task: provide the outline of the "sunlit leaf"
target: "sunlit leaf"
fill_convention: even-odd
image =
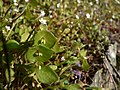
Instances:
[[[83,59],[82,62],[82,67],[84,71],[85,69],[85,71],[89,70],[90,67],[86,59]]]
[[[55,65],[49,65],[49,66],[52,70],[56,70],[57,68],[57,66]]]
[[[40,27],[41,30],[47,30],[47,25],[43,24],[41,24]]]
[[[53,51],[43,46],[39,45],[37,48],[38,52],[40,52],[40,56],[38,56],[37,55],[36,60],[42,62],[40,61],[44,62],[49,60],[47,59],[50,59],[52,55]]]
[[[27,39],[29,35],[29,33],[28,32],[24,32],[26,33],[22,34],[21,38],[21,42],[25,42]]]
[[[0,7],[4,6],[3,5],[3,1],[1,0],[0,1]]]
[[[60,46],[59,47],[58,42],[56,42],[52,50],[56,53],[57,53],[61,51]]]
[[[83,49],[80,51],[80,56],[85,57],[86,57],[86,55],[87,51]]]
[[[52,52],[53,54],[52,50],[49,49],[41,45],[38,46],[34,48],[34,47],[29,48],[29,49],[26,55],[27,55],[28,60],[30,60],[32,62],[38,61],[39,62],[43,62],[47,61],[51,58]]]
[[[46,84],[50,84],[58,80],[58,77],[56,73],[48,66],[42,66],[41,69],[36,69],[36,75],[39,81],[41,81],[41,82]]]
[[[56,41],[56,40],[55,36],[51,33],[45,30],[43,31],[41,31],[36,34],[34,38],[35,42],[34,40],[34,45],[37,45],[42,44],[49,48],[52,48],[54,45]],[[39,44],[39,42],[40,42],[40,43]]]
[[[32,55],[36,52],[36,48],[32,47],[33,48],[29,48],[26,54],[28,60],[32,62],[35,62],[36,60],[36,58]]]
[[[14,73],[15,73],[10,67],[10,76],[12,82],[14,79]],[[6,73],[6,78],[8,82],[9,80],[9,75],[8,70],[7,68],[5,72],[6,72],[5,75]]]
[[[31,20],[32,18],[32,13],[30,12],[30,8],[28,7],[26,11],[26,15],[27,19]]]

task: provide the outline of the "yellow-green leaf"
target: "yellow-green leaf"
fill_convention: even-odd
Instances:
[[[39,81],[46,84],[50,84],[57,81],[58,79],[58,75],[53,71],[55,70],[53,70],[48,66],[42,66],[41,69],[36,69],[36,75]]]

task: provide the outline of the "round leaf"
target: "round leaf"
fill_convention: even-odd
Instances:
[[[48,66],[42,66],[41,69],[36,69],[36,75],[39,81],[41,81],[41,82],[46,84],[50,84],[58,80],[58,77],[56,73]]]
[[[8,50],[18,49],[20,47],[18,42],[14,40],[9,40],[6,44]]]
[[[52,48],[54,45],[56,41],[56,40],[55,36],[51,33],[47,31],[44,30],[39,32],[35,35],[34,39],[35,41],[34,40],[34,45],[37,45],[42,44],[49,48]],[[40,43],[39,44],[39,42],[40,42]]]
[[[40,45],[36,47],[33,47],[29,48],[29,49],[26,55],[27,55],[28,60],[34,62],[36,61],[43,62],[47,61],[51,58],[52,54],[52,50],[49,49],[41,45]]]

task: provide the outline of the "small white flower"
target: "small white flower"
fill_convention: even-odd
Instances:
[[[76,1],[79,3],[82,1],[78,0]]]
[[[40,15],[41,17],[45,16],[45,12],[43,11],[42,10]]]
[[[14,3],[18,2],[16,1],[18,0],[13,0]]]
[[[63,57],[62,55],[61,61],[64,61],[65,59],[64,55]]]
[[[66,3],[64,7],[67,8],[67,4]]]
[[[96,4],[99,4],[99,0],[96,0]]]
[[[39,66],[39,71],[41,68],[41,66]]]
[[[60,3],[58,3],[57,6],[58,9],[60,7]]]
[[[6,26],[4,27],[8,30],[10,30],[10,26]]]
[[[25,2],[29,2],[29,0],[25,0]]]
[[[91,1],[90,3],[91,7],[93,4]]]
[[[50,14],[50,18],[53,18],[52,14],[51,16]]]
[[[74,24],[72,21],[71,24]]]
[[[32,81],[32,86],[35,87],[35,83],[33,82]]]
[[[49,13],[52,13],[52,11],[49,11]]]
[[[87,18],[90,18],[90,14],[88,12],[86,15]]]
[[[112,18],[115,18],[114,14],[113,16],[112,14]]]
[[[41,18],[41,19],[38,20],[43,24],[47,24],[45,19]]]
[[[76,19],[79,19],[79,17],[80,16],[76,15]]]
[[[18,5],[17,0],[13,0],[15,6],[17,6]]]

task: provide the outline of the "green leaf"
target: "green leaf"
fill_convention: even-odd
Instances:
[[[14,79],[14,72],[10,67],[10,76],[12,82]],[[7,81],[9,81],[9,76],[8,69],[6,69],[5,73]]]
[[[36,60],[42,62],[40,61],[44,62],[49,60],[47,59],[50,59],[52,55],[53,51],[41,45],[40,44],[37,48],[38,52],[40,52],[40,56],[38,56],[37,55]]]
[[[44,45],[49,48],[52,48],[55,44],[56,40],[55,36],[51,33],[45,30],[38,32],[35,36],[34,38],[35,42],[34,40],[34,45],[39,45],[40,44]]]
[[[89,70],[90,67],[86,59],[83,59],[82,62],[82,67],[85,71]]]
[[[86,57],[87,50],[82,49],[80,52],[80,56],[84,57],[82,58]]]
[[[8,50],[18,49],[20,47],[18,42],[14,40],[9,40],[6,44]]]
[[[29,35],[29,33],[28,32],[24,32],[26,33],[22,34],[21,38],[21,42],[25,42],[27,39]]]
[[[33,17],[31,11],[30,13],[30,8],[28,7],[26,11],[26,15],[27,19],[31,20],[32,18]],[[34,1],[35,0],[33,0],[33,1]]]
[[[41,32],[43,30],[47,30],[47,25],[41,24],[40,26]]]
[[[49,65],[49,66],[52,70],[56,70],[57,68],[57,66],[55,65]]]
[[[56,42],[52,50],[56,53],[57,53],[61,51],[60,46],[59,47],[58,42]]]
[[[65,89],[70,90],[80,90],[80,85],[76,84],[72,84],[70,85],[65,85]]]
[[[3,5],[3,1],[1,0],[0,1],[0,7],[4,6]]]
[[[36,7],[37,5],[37,1],[35,0],[30,0],[30,3],[32,7]]]
[[[32,47],[30,47],[27,52],[26,54],[27,58],[29,61],[34,62],[36,61],[36,58],[32,55],[36,52],[36,48]]]
[[[58,80],[58,75],[48,66],[42,66],[41,69],[36,69],[36,75],[39,81],[41,81],[41,82],[46,84],[50,84]]]
[[[24,32],[25,34],[25,30],[23,29],[19,29],[19,33],[20,37]]]
[[[38,61],[39,62],[45,62],[49,60],[51,58],[53,51],[41,45],[40,45],[36,47],[33,47],[29,48],[29,49],[26,55],[27,55],[28,60],[32,62]]]
[[[0,51],[4,50],[3,49],[3,44],[1,40],[0,42]]]

